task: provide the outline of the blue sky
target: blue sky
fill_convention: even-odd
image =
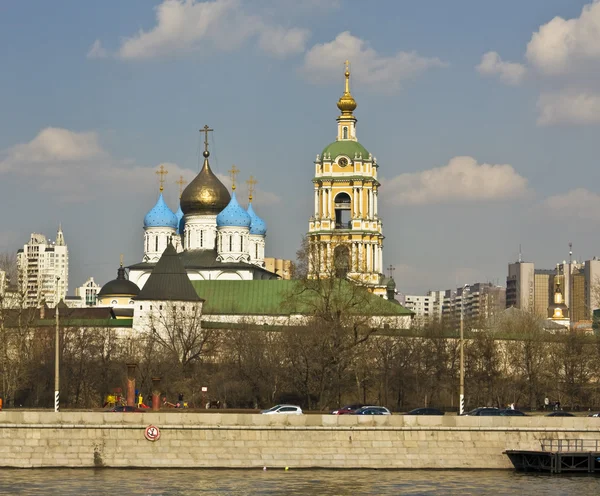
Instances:
[[[293,259],[311,213],[313,159],[335,136],[336,103],[343,88],[343,59],[352,61],[352,92],[357,101],[358,139],[378,159],[383,186],[379,198],[385,233],[384,264],[393,264],[400,292],[416,293],[479,281],[505,282],[507,263],[517,258],[520,243],[525,258],[547,268],[568,256],[568,241],[573,241],[575,257],[585,260],[598,254],[600,207],[597,134],[600,121],[600,94],[597,83],[600,64],[600,3],[587,0],[543,0],[487,2],[476,0],[389,1],[315,0],[118,1],[90,2],[69,1],[35,2],[25,0],[0,4],[0,190],[3,200],[0,228],[0,250],[14,252],[36,231],[53,238],[61,221],[71,256],[69,288],[80,286],[89,275],[101,283],[113,278],[122,252],[128,264],[142,259],[143,217],[156,201],[158,185],[154,171],[163,163],[169,171],[165,195],[173,211],[177,208],[177,177],[192,178],[198,170],[199,128],[207,123],[216,130],[210,140],[212,167],[223,176],[235,162],[242,181],[254,174],[259,182],[254,206],[269,225],[267,255]]]

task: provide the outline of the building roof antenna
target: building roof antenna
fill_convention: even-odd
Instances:
[[[521,244],[519,244],[519,252],[518,263],[521,263],[522,261],[522,255]]]
[[[569,265],[573,264],[572,263],[572,242],[569,242]]]

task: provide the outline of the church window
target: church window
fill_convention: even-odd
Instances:
[[[161,304],[159,307],[159,310],[163,310],[163,306]]]
[[[256,244],[255,247],[255,259],[256,259],[260,258],[258,256],[258,244]]]
[[[229,250],[230,252],[233,251],[233,237],[231,234],[229,237]]]
[[[203,247],[203,232],[201,229],[200,234],[200,247]]]
[[[348,129],[349,128],[345,127],[343,129],[343,139],[348,139]]]
[[[111,303],[111,305],[114,305],[118,304],[117,300],[112,300]]]
[[[142,304],[141,306],[140,304],[140,310],[144,309],[143,308]]]
[[[152,306],[151,304],[149,308],[151,311],[153,307]]]
[[[159,248],[158,247],[159,242],[158,237],[157,235],[155,238],[155,251],[158,251]]]
[[[240,251],[243,252],[244,252],[244,243],[243,236],[240,236]]]

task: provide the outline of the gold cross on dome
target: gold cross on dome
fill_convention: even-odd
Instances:
[[[181,199],[182,194],[183,190],[183,186],[188,183],[186,182],[188,181],[184,180],[183,176],[180,176],[178,180],[175,183],[179,185],[179,198]]]
[[[205,148],[204,151],[205,153],[208,152],[208,133],[213,131],[215,130],[208,127],[210,126],[206,125],[200,130],[200,132],[205,134],[204,144]]]
[[[236,188],[236,177],[239,172],[240,172],[235,165],[232,165],[232,167],[229,171],[232,182],[232,190],[235,190]]]
[[[256,179],[251,175],[247,181],[245,182],[248,186],[249,200],[251,203],[255,189],[255,187],[257,183]]]
[[[392,278],[393,278],[393,274],[396,269],[390,264],[389,268],[388,266],[389,277]]]
[[[163,192],[164,188],[164,184],[165,180],[164,175],[165,177],[168,173],[168,172],[164,167],[162,163],[158,171],[156,171],[156,174],[160,176],[159,180],[160,186],[160,192]]]
[[[123,267],[124,258],[123,254],[120,254],[120,266]]]

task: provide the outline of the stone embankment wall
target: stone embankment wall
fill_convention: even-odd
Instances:
[[[251,414],[163,413],[18,412],[5,410],[0,413],[0,467],[152,467],[156,468],[205,467],[245,468],[260,467],[393,468],[463,468],[508,469],[512,466],[503,451],[507,449],[539,450],[541,439],[600,439],[600,418],[499,417],[351,416],[316,415],[288,416]],[[145,431],[150,424],[160,428],[160,438],[155,441],[146,440]]]

